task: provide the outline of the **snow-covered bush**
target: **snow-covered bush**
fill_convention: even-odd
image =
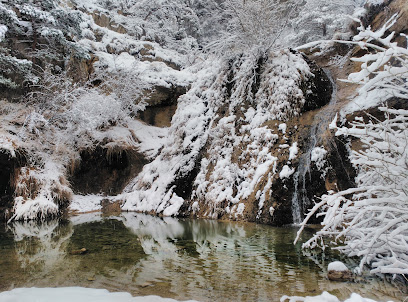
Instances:
[[[270,51],[276,50],[282,47],[280,43],[280,36],[290,20],[296,12],[298,5],[295,1],[290,0],[284,2],[277,0],[253,0],[249,1],[235,0],[226,0],[223,4],[224,9],[223,16],[228,22],[225,30],[219,39],[209,45],[209,49],[223,55],[230,56],[234,56],[237,54],[254,52],[256,56],[264,54]]]
[[[378,107],[385,114],[383,119],[371,117],[367,120],[359,117],[347,127],[338,127],[334,121],[330,126],[337,130],[336,135],[345,135],[359,139],[363,145],[361,149],[352,151],[350,159],[358,169],[356,181],[357,187],[343,191],[322,196],[322,200],[313,207],[303,222],[298,234],[297,240],[309,218],[319,210],[323,210],[324,219],[322,223],[323,228],[304,244],[305,248],[324,247],[329,243],[325,239],[333,240],[332,244],[339,244],[336,248],[348,255],[361,257],[359,270],[362,270],[366,264],[372,267],[371,273],[408,274],[408,162],[408,110],[398,110],[385,107]],[[395,97],[408,102],[408,49],[400,46],[393,42],[394,32],[383,38],[387,31],[396,21],[395,15],[382,28],[375,32],[369,28],[359,27],[360,32],[354,39],[359,46],[370,51],[360,58],[354,58],[355,61],[362,62],[361,71],[349,75],[349,82],[360,84],[359,93],[356,99],[360,104],[377,104],[391,97]]]
[[[40,82],[35,86],[36,90],[28,94],[27,103],[33,107],[33,113],[28,116],[25,125],[29,133],[40,134],[34,130],[34,120],[48,127],[58,135],[58,131],[69,135],[68,140],[75,140],[84,135],[91,136],[93,131],[103,129],[113,125],[126,124],[130,117],[135,115],[137,111],[144,109],[145,105],[142,94],[143,90],[151,87],[142,81],[136,73],[130,74],[125,74],[118,72],[97,72],[86,84],[74,83],[65,72],[56,73],[46,69]],[[100,84],[94,87],[95,82]],[[81,147],[80,141],[78,147]]]
[[[344,110],[346,113],[369,108],[384,102],[393,97],[407,99],[408,91],[408,48],[399,46],[394,40],[395,36],[394,32],[387,34],[391,27],[397,22],[398,16],[395,15],[378,30],[374,32],[370,28],[359,27],[360,33],[353,38],[354,43],[363,49],[371,51],[359,58],[352,58],[353,61],[361,63],[361,71],[351,74],[346,82],[359,84],[358,95]],[[401,36],[407,38],[406,34],[401,34]]]
[[[353,21],[348,17],[353,14],[355,10],[361,8],[365,0],[337,0],[331,1],[307,0],[299,4],[298,12],[294,17],[290,19],[286,30],[284,31],[282,39],[286,45],[297,46],[314,41],[331,39],[335,36],[338,38],[350,38],[349,24]]]
[[[65,72],[56,73],[46,69],[40,82],[35,86],[35,90],[27,96],[24,106],[16,106],[13,113],[20,118],[25,115],[24,122],[21,126],[14,124],[12,129],[17,132],[16,139],[19,148],[24,150],[29,155],[27,166],[20,169],[15,176],[15,196],[12,220],[45,219],[51,216],[59,215],[62,209],[67,206],[71,198],[72,192],[66,179],[80,159],[80,151],[87,148],[93,148],[98,145],[107,146],[111,152],[118,143],[111,133],[107,134],[111,128],[121,126],[125,127],[135,114],[144,107],[142,89],[150,87],[140,80],[136,74],[127,75],[118,73],[98,74],[88,82],[83,84],[73,83]],[[135,142],[131,138],[125,142]],[[118,131],[119,137],[124,132]],[[94,86],[96,81],[100,86]]]
[[[198,1],[176,0],[141,0],[119,1],[75,0],[74,3],[79,7],[85,8],[89,11],[95,11],[108,17],[111,21],[124,27],[129,35],[139,40],[146,41],[155,42],[167,48],[174,49],[181,53],[186,53],[197,47],[197,39],[200,35],[201,30],[200,21],[198,17],[196,7],[214,2],[214,0]]]

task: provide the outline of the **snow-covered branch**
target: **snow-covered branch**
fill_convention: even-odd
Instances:
[[[385,114],[383,118],[368,115],[368,121],[359,116],[347,127],[338,127],[335,120],[330,127],[336,130],[336,134],[351,137],[360,140],[362,147],[358,150],[353,150],[350,156],[352,162],[358,170],[356,181],[357,187],[336,193],[330,192],[322,197],[320,202],[311,210],[302,224],[297,237],[297,241],[307,222],[313,214],[323,211],[317,215],[323,215],[322,229],[303,245],[304,248],[324,247],[330,245],[339,245],[335,248],[350,256],[360,256],[360,272],[366,264],[372,268],[371,273],[408,274],[408,258],[406,253],[408,246],[408,110],[387,108],[386,106],[377,108]],[[369,28],[359,27],[360,33],[353,39],[362,48],[368,50],[367,54],[353,60],[362,63],[361,70],[349,76],[348,81],[360,85],[356,100],[370,103],[372,97],[377,96],[376,103],[396,96],[404,101],[408,100],[408,50],[393,41],[395,33],[387,34],[387,30],[396,22],[397,16],[393,16],[380,30],[374,32]]]

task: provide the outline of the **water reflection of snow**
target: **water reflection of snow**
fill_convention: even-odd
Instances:
[[[113,302],[111,301],[120,302],[175,302],[178,300],[163,298],[156,296],[132,297],[129,293],[119,292],[111,293],[104,289],[95,289],[76,287],[68,287],[64,288],[20,288],[5,292],[0,293],[0,300],[10,302],[30,302],[34,301],[49,302],[53,302],[57,301],[62,302]],[[192,299],[190,302],[194,302]]]
[[[204,300],[222,300],[227,297],[238,301],[243,300],[271,301],[285,294],[310,294],[312,289],[318,292],[325,290],[337,290],[342,286],[326,281],[324,265],[319,269],[319,258],[302,256],[302,251],[291,244],[297,230],[289,228],[278,229],[264,226],[207,220],[186,220],[167,217],[163,218],[136,213],[123,213],[118,216],[105,217],[100,213],[90,213],[72,217],[65,221],[51,221],[38,225],[33,222],[15,222],[7,226],[14,236],[16,257],[24,271],[28,272],[20,286],[24,286],[28,283],[32,286],[81,286],[91,277],[94,286],[108,289],[112,291],[126,291],[144,295],[154,293],[157,289],[161,295],[174,297],[179,299],[203,297]],[[74,237],[85,236],[86,240],[95,240],[99,242],[98,249],[83,256],[70,255]],[[349,290],[341,292],[345,297],[361,287],[350,285]],[[370,292],[374,285],[367,285],[367,289],[360,289],[362,294]],[[117,240],[111,236],[119,238],[125,236],[127,240]],[[92,249],[93,242],[89,242],[88,248]],[[124,227],[113,228],[123,224]],[[109,229],[108,233],[102,233]]]

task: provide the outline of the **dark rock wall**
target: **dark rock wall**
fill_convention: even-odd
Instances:
[[[11,217],[11,210],[13,206],[14,188],[14,183],[15,173],[17,169],[23,165],[24,159],[22,155],[18,153],[16,157],[12,157],[9,151],[4,150],[0,150],[0,221],[7,220]]]

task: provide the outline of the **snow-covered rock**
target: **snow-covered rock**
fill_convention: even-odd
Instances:
[[[352,273],[342,262],[338,261],[335,261],[328,264],[328,279],[332,281],[350,281],[354,278]]]
[[[328,267],[328,271],[340,271],[338,272],[348,271],[348,269],[344,263],[340,261],[336,261],[329,263]]]

